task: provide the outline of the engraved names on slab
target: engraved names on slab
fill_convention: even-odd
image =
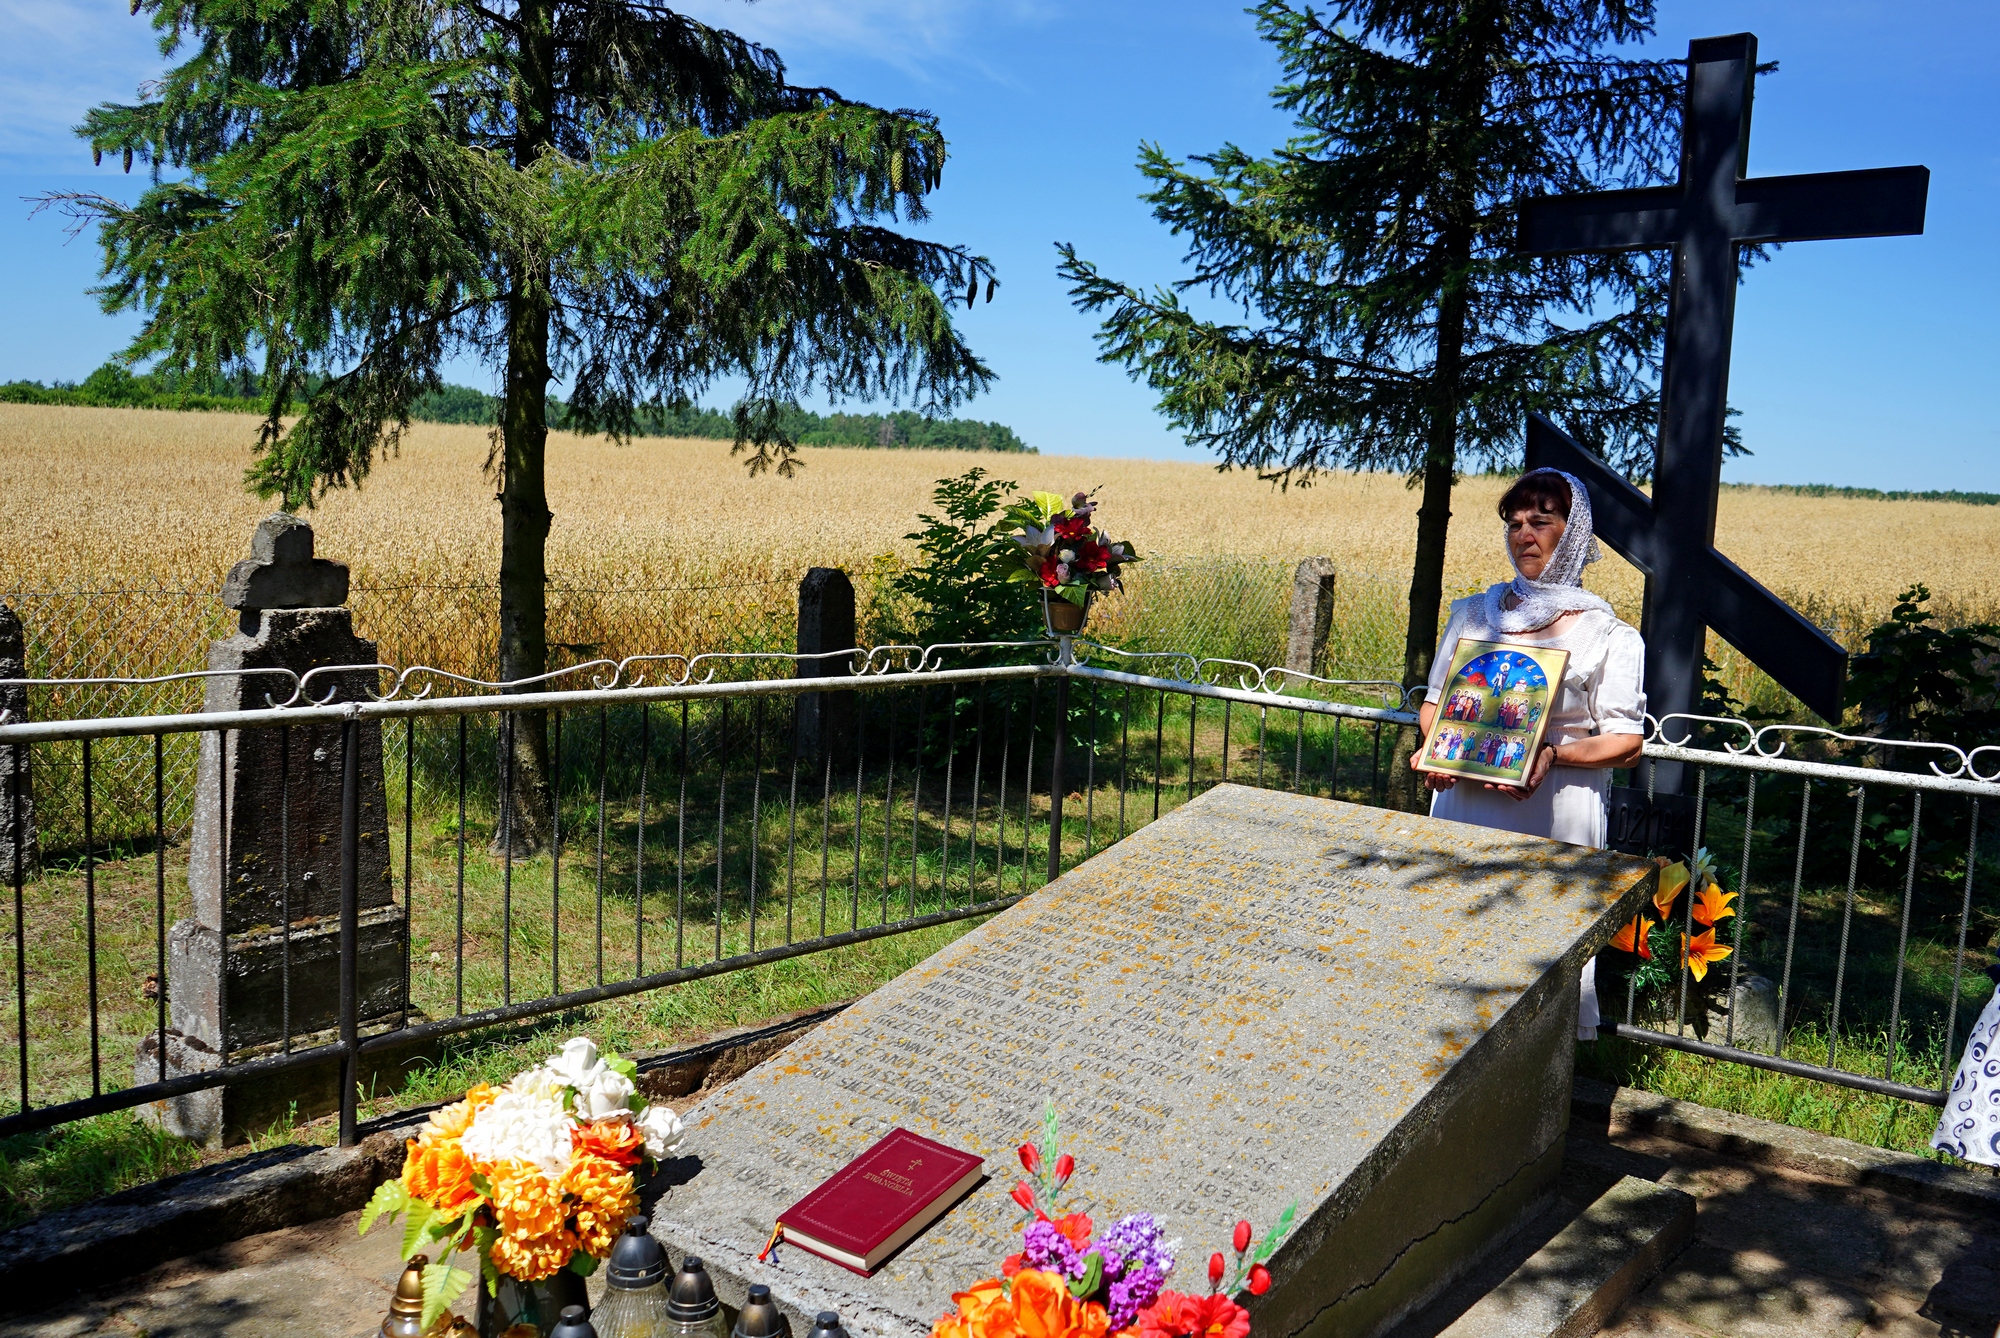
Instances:
[[[1239,1215],[1267,1220],[1294,1198],[1309,1218],[1413,1111],[1436,1108],[1454,1067],[1518,1002],[1558,992],[1573,1010],[1575,970],[1610,932],[1649,864],[1637,860],[1420,817],[1226,785],[1126,839],[857,1004],[690,1112],[689,1160],[654,1216],[656,1234],[708,1261],[729,1301],[760,1280],[800,1316],[831,1307],[873,1332],[921,1332],[949,1303],[949,1293],[990,1273],[1018,1244],[1012,1146],[1037,1127],[1044,1099],[1054,1097],[1078,1171],[1070,1206],[1104,1222],[1134,1210],[1164,1213],[1189,1251],[1212,1249]],[[784,1246],[769,1264],[754,1260],[776,1214],[896,1124],[987,1157],[990,1179],[866,1281]]]

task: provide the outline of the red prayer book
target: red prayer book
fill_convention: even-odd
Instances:
[[[898,1126],[784,1212],[777,1219],[784,1240],[865,1276],[942,1214],[984,1175],[984,1159],[919,1136]]]

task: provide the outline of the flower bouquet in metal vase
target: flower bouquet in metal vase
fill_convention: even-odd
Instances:
[[[1139,558],[1130,542],[1114,542],[1092,524],[1096,504],[1081,491],[1068,500],[1055,493],[1037,492],[1007,509],[1003,523],[1010,528],[1015,547],[1001,555],[1004,580],[1038,585],[1042,600],[1045,626],[1050,637],[1072,635],[1082,630],[1092,597],[1121,588],[1120,567]]]
[[[402,1175],[379,1186],[358,1219],[364,1235],[379,1217],[402,1215],[404,1257],[430,1245],[443,1256],[468,1251],[474,1259],[465,1270],[440,1261],[422,1266],[420,1326],[426,1332],[478,1276],[484,1277],[479,1319],[481,1338],[516,1332],[522,1325],[541,1335],[553,1332],[565,1307],[584,1300],[583,1281],[613,1249],[638,1205],[638,1178],[680,1145],[681,1120],[665,1104],[651,1104],[635,1089],[636,1066],[618,1055],[601,1055],[593,1041],[578,1036],[540,1066],[524,1071],[498,1089],[478,1083],[459,1101],[432,1114],[417,1138],[409,1140]]]

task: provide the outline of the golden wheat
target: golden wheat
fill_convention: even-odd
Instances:
[[[798,478],[750,478],[724,442],[644,439],[625,445],[556,433],[549,444],[550,576],[559,586],[655,587],[788,578],[810,564],[864,566],[880,553],[900,552],[934,481],[977,465],[1031,488],[1099,488],[1107,527],[1151,554],[1328,555],[1345,570],[1406,574],[1413,547],[1417,496],[1391,475],[1337,474],[1282,492],[1244,472],[1218,474],[1204,464],[1056,456],[1022,457],[930,451],[808,450]],[[241,484],[255,425],[244,415],[0,405],[0,591],[215,589],[269,505],[247,495]],[[1907,582],[1923,580],[1945,601],[1967,608],[1989,608],[2000,581],[2000,510],[1963,504],[1830,498],[1730,489],[1721,500],[1717,546],[1766,584],[1796,597],[1880,613]],[[359,582],[491,585],[498,567],[499,526],[483,428],[417,424],[360,488],[334,491],[312,513],[321,553],[350,563]],[[1494,504],[1504,480],[1477,476],[1458,487],[1447,567],[1447,591],[1475,589],[1505,574]],[[1626,609],[1636,607],[1638,573],[1614,556],[1592,570],[1591,584]]]

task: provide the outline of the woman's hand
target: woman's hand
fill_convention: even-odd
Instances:
[[[1536,759],[1527,776],[1523,786],[1489,785],[1488,788],[1502,791],[1517,801],[1524,801],[1532,796],[1547,777],[1554,764],[1557,750],[1554,744],[1544,743],[1537,753]]]
[[[1418,748],[1412,752],[1409,758],[1410,768],[1419,775],[1425,788],[1433,792],[1440,793],[1450,790],[1456,783],[1456,777],[1422,770],[1417,766],[1421,759],[1424,742],[1429,737],[1437,709],[1435,702],[1424,701],[1419,706]]]

